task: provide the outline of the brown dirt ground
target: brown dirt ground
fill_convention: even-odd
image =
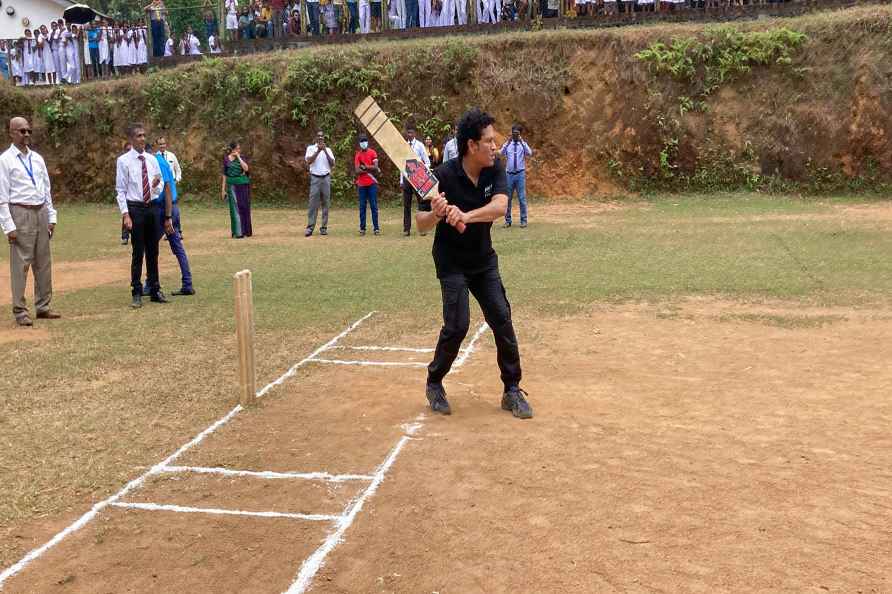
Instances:
[[[586,315],[554,320],[520,320],[518,326],[534,419],[520,422],[498,408],[499,386],[491,337],[485,334],[479,351],[447,383],[454,415],[428,418],[317,576],[313,593],[648,592],[784,591],[885,592],[892,590],[892,530],[885,519],[892,509],[891,369],[881,345],[892,331],[888,311],[869,319],[851,310],[802,311],[770,306],[773,315],[832,316],[830,323],[790,328],[734,318],[748,309],[710,300],[681,305],[671,316],[652,306],[598,307]],[[3,592],[280,592],[287,588],[303,561],[325,536],[325,524],[279,519],[237,518],[114,509],[108,511],[11,580]],[[427,409],[420,391],[424,369],[311,366],[183,457],[176,464],[293,471],[372,472],[404,432],[402,425]],[[322,511],[351,495],[318,487],[271,480],[185,477],[155,481],[128,500],[284,511]],[[423,346],[414,335],[395,342],[403,346]],[[39,536],[45,541],[58,526],[46,525]],[[369,344],[367,334],[351,344]]]

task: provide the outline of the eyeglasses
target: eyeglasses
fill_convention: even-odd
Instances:
[[[32,130],[30,129],[18,129],[16,131],[24,135],[30,135],[32,132]]]

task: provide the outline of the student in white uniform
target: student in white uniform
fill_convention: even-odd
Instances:
[[[370,0],[359,0],[358,5],[359,22],[360,28],[360,33],[365,34],[369,33],[371,30],[371,11]]]
[[[226,12],[226,29],[227,41],[231,42],[237,39],[238,23],[238,4],[237,0],[226,0],[225,6]]]
[[[55,64],[55,57],[53,47],[53,43],[51,39],[51,35],[44,24],[41,28],[40,38],[43,45],[43,60],[44,72],[46,76],[46,82],[49,84],[57,84],[57,80]]]
[[[110,50],[108,40],[108,29],[104,20],[103,21],[99,29],[99,42],[100,73],[105,78],[108,74],[109,54]]]
[[[137,56],[137,62],[139,67],[143,72],[148,62],[147,31],[146,27],[139,27],[137,30],[139,42]]]
[[[167,38],[165,45],[164,57],[169,57],[174,55],[175,47],[175,42],[172,36]]]
[[[194,34],[190,26],[187,30],[187,33],[189,41],[189,55],[202,55],[200,43],[199,39]]]
[[[22,85],[31,85],[35,79],[34,68],[34,59],[36,51],[30,29],[25,29],[23,43],[23,76]]]
[[[63,38],[65,42],[65,47],[67,70],[67,79],[70,84],[78,84],[81,82],[80,77],[80,66],[78,52],[78,30],[76,25],[71,25],[71,30],[64,33]]]
[[[223,51],[216,36],[212,34],[208,38],[209,54],[219,54]]]

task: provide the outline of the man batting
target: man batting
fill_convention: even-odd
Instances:
[[[475,108],[465,114],[458,124],[457,139],[459,156],[442,164],[435,171],[441,193],[429,202],[423,202],[415,220],[421,233],[437,226],[432,253],[442,293],[444,322],[428,372],[426,395],[433,411],[448,415],[451,411],[442,382],[458,354],[470,324],[469,292],[476,298],[495,337],[498,363],[504,388],[501,407],[519,418],[532,418],[532,409],[525,397],[526,392],[520,388],[521,372],[519,349],[511,318],[511,310],[499,272],[497,256],[491,245],[491,223],[505,215],[508,199],[505,165],[497,156],[498,152],[493,125],[495,120],[487,113]],[[463,234],[454,226],[461,223],[467,226]]]

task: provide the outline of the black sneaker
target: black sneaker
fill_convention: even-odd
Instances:
[[[451,415],[451,408],[446,398],[446,394],[445,390],[441,384],[426,383],[426,396],[433,412],[447,415]]]
[[[308,226],[305,230],[304,235],[305,237],[309,237],[312,236],[313,232],[313,228],[309,227]]]
[[[158,290],[150,296],[150,301],[154,303],[169,303],[169,301],[161,290]]]
[[[362,228],[359,232],[360,237],[361,236],[365,236],[366,235],[366,231],[363,229]]]
[[[325,227],[321,227],[320,230],[320,235],[324,236],[328,235],[327,228]]]
[[[380,236],[380,229],[375,229],[374,231],[374,235],[378,236],[379,234]]]
[[[512,386],[505,391],[501,403],[501,409],[511,411],[513,415],[518,418],[525,419],[532,418],[533,414],[531,407],[525,397],[528,393],[516,386]]]
[[[503,228],[510,228],[512,225],[512,223],[510,222],[506,222],[503,224]]]

